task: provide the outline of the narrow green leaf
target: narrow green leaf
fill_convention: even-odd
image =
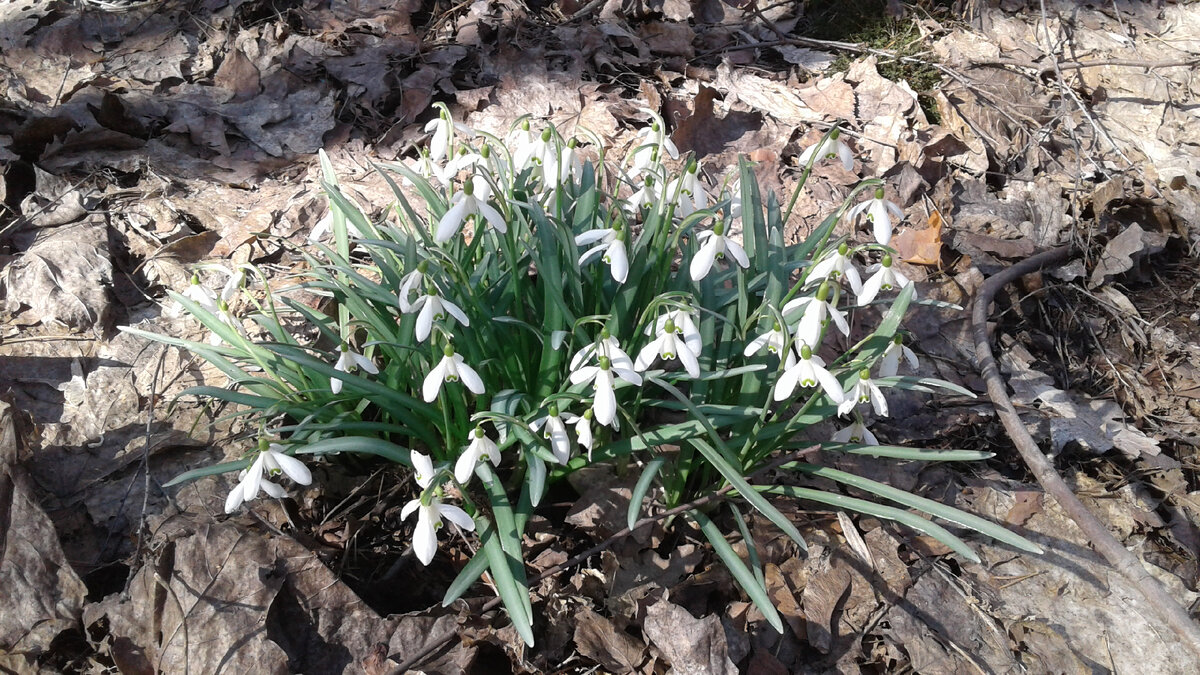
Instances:
[[[758,581],[726,540],[723,534],[710,519],[698,510],[692,510],[687,513],[694,520],[713,547],[715,552],[725,565],[739,585],[775,630],[781,634],[783,633],[783,624],[763,585],[759,585]]]
[[[253,458],[244,459],[213,465],[187,471],[175,477],[163,485],[164,488],[187,482],[193,481],[206,476],[221,474],[244,469],[252,463]]]
[[[652,485],[654,480],[666,461],[665,457],[657,456],[649,461],[640,476],[632,492],[627,514],[627,526],[631,529],[636,525],[645,497]]]
[[[528,588],[519,584],[514,577],[509,558],[502,545],[494,527],[488,522],[482,537],[481,544],[486,554],[498,594],[508,613],[515,629],[528,646],[533,646],[532,619],[527,609],[529,602]]]
[[[457,575],[448,588],[442,600],[442,606],[447,607],[459,598],[474,584],[489,566],[489,560],[486,554],[476,553]]]

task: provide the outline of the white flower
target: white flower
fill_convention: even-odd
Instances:
[[[349,349],[348,345],[343,343],[338,347],[339,357],[334,367],[337,371],[349,373],[360,367],[365,371],[373,375],[378,374],[378,369],[370,359]],[[339,394],[342,389],[343,381],[337,377],[332,377],[330,383],[332,393]]]
[[[434,320],[444,320],[448,314],[464,326],[469,326],[469,320],[463,311],[454,303],[444,299],[436,293],[435,289],[430,286],[425,293],[409,306],[409,312],[419,311],[415,328],[415,336],[420,343],[429,338]]]
[[[884,352],[880,360],[879,375],[883,377],[889,377],[897,375],[899,367],[899,363],[902,356],[914,371],[918,369],[919,363],[915,353],[907,346],[903,344],[902,338],[898,334]]]
[[[849,336],[849,326],[842,312],[828,301],[829,287],[827,283],[823,283],[814,297],[808,297],[798,298],[787,303],[783,308],[782,312],[785,317],[803,305],[804,311],[795,331],[794,335],[797,340],[809,345],[820,345],[823,327],[830,318],[841,333]]]
[[[465,531],[473,531],[476,525],[469,515],[458,506],[442,503],[440,495],[433,494],[414,499],[407,503],[401,513],[401,519],[407,519],[414,511],[418,512],[418,521],[413,533],[413,550],[417,557],[424,565],[428,565],[436,554],[437,544],[437,530],[441,528],[443,516]],[[414,451],[411,456],[415,471],[414,478],[423,489],[428,487],[433,475],[432,463],[428,457]]]
[[[594,413],[591,409],[587,409],[584,414],[577,419],[574,427],[579,445],[587,451],[588,455],[588,461],[592,461],[592,453],[594,442],[594,438],[591,426],[591,421]]]
[[[413,304],[409,299],[414,292],[419,292],[424,285],[428,268],[428,261],[422,260],[415,268],[406,274],[400,281],[398,293],[398,303],[402,313],[410,313],[414,311]]]
[[[425,132],[433,132],[429,147],[429,158],[436,163],[447,157],[451,149],[453,137],[456,129],[461,132],[471,136],[474,132],[470,128],[453,122],[447,112],[443,111],[439,117],[428,122],[424,128]]]
[[[852,171],[854,158],[853,153],[847,145],[839,139],[840,131],[835,128],[829,135],[816,144],[804,150],[797,160],[800,164],[807,165],[811,159],[814,162],[821,159],[839,159],[846,171]],[[814,154],[817,159],[813,160]]]
[[[696,162],[692,161],[683,174],[669,184],[665,194],[670,195],[677,195],[676,200],[677,215],[681,218],[686,218],[697,211],[707,208],[708,202],[708,196],[697,176],[698,166]]]
[[[629,383],[639,387],[642,383],[642,377],[627,365],[628,357],[619,365],[601,354],[597,359],[599,365],[578,367],[570,374],[570,381],[575,385],[592,382],[594,387],[593,406],[596,420],[603,425],[612,425],[616,415],[616,401],[614,389],[614,374]]]
[[[546,185],[547,188],[557,187],[572,182],[582,173],[583,163],[576,150],[576,144],[573,138],[559,153],[557,159],[547,163],[544,173],[547,183],[553,179],[554,185]]]
[[[848,215],[851,219],[865,212],[867,220],[873,224],[873,235],[879,244],[885,246],[890,242],[893,228],[891,217],[902,220],[904,216],[903,212],[896,204],[884,199],[884,188],[876,188],[874,198],[857,204],[849,210]]]
[[[806,388],[820,386],[834,403],[842,404],[844,397],[840,383],[825,367],[825,363],[820,357],[813,354],[808,344],[798,343],[800,358],[793,366],[785,370],[777,382],[774,394],[775,401],[782,401],[789,398],[797,385]]]
[[[193,275],[188,286],[184,291],[182,295],[211,313],[218,314],[217,295],[213,291],[200,283],[197,275]]]
[[[444,348],[444,357],[430,372],[423,381],[422,391],[425,402],[431,402],[435,400],[442,387],[443,383],[461,381],[473,394],[480,395],[485,391],[483,383],[477,372],[464,362],[463,358],[455,352],[452,346],[448,345]]]
[[[652,330],[657,336],[640,351],[635,362],[635,370],[645,371],[658,356],[668,360],[678,359],[683,365],[687,373],[694,378],[699,377],[699,367],[698,360],[702,347],[701,338],[690,317],[680,310],[673,310],[658,318]]]
[[[226,302],[230,302],[236,293],[240,290],[245,278],[245,268],[239,264],[232,270],[224,270],[229,274],[229,278],[224,286],[220,295],[221,299]]]
[[[571,459],[571,443],[564,424],[572,424],[577,422],[579,417],[570,413],[564,413],[560,415],[558,407],[551,403],[547,416],[540,418],[530,424],[530,429],[536,432],[541,428],[543,437],[549,441],[552,453],[560,464],[565,464]]]
[[[631,170],[631,174],[636,176],[649,169],[658,166],[664,152],[673,159],[678,159],[679,154],[676,146],[666,134],[659,121],[655,119],[650,126],[639,130],[636,142],[638,146],[634,152]]]
[[[849,254],[849,247],[843,242],[837,249],[824,257],[812,267],[806,280],[806,286],[821,281],[831,280],[835,281],[844,278],[850,282],[851,288],[857,296],[862,292],[862,283],[860,275]]]
[[[873,275],[862,285],[862,291],[858,296],[857,301],[860,306],[864,306],[872,302],[881,291],[889,291],[895,288],[902,288],[912,282],[907,277],[893,269],[891,255],[885,254],[879,264],[871,266],[867,271],[874,271]]]
[[[454,470],[455,479],[461,484],[467,483],[471,476],[477,463],[483,459],[490,461],[494,467],[499,464],[500,454],[497,444],[487,437],[481,427],[477,426],[471,433],[471,441],[466,449],[460,456],[456,462]]]
[[[844,415],[852,411],[857,404],[870,402],[876,413],[881,416],[888,416],[887,402],[880,389],[870,378],[868,370],[861,370],[850,383],[850,387],[846,389],[844,399],[838,406],[838,415]]]
[[[840,443],[849,443],[875,445],[879,445],[878,440],[870,430],[866,428],[861,419],[857,419],[853,424],[840,430],[832,436],[831,440]]]
[[[576,371],[585,363],[597,355],[607,357],[615,368],[633,369],[632,360],[621,348],[616,339],[610,335],[607,329],[602,329],[600,338],[597,342],[586,345],[577,352],[572,358],[569,365],[570,371]]]
[[[609,264],[612,277],[619,283],[624,283],[628,274],[628,259],[625,244],[625,233],[624,229],[607,228],[593,230],[583,233],[575,238],[576,245],[581,246],[595,242],[599,242],[580,256],[578,264],[582,266],[598,256],[602,256],[603,261]]]
[[[788,335],[784,332],[778,322],[775,322],[772,329],[758,336],[749,342],[744,350],[744,356],[749,357],[765,348],[769,353],[774,355],[785,354],[785,369],[789,369],[795,365],[796,357],[790,349],[785,351],[788,339]]]
[[[549,127],[537,135],[530,134],[530,140],[519,145],[514,152],[514,167],[517,173],[529,168],[534,168],[534,175],[545,182],[548,177],[545,167],[557,165],[557,150],[553,138],[553,132]]]
[[[248,337],[240,319],[233,315],[228,306],[224,300],[218,300],[217,312],[215,314],[219,321],[233,328],[244,337]],[[209,336],[209,344],[213,346],[220,346],[224,341],[222,337],[214,331]]]
[[[257,457],[250,467],[238,474],[240,481],[228,495],[225,505],[225,513],[233,513],[246,501],[254,500],[261,490],[273,498],[282,498],[286,493],[280,485],[263,477],[274,477],[282,473],[298,484],[309,485],[312,480],[311,472],[302,462],[284,452],[285,446],[270,442],[265,448],[261,448]]]
[[[491,190],[487,182],[477,177],[473,177],[463,183],[462,190],[454,195],[453,204],[439,220],[435,233],[435,239],[439,244],[448,241],[460,230],[465,219],[471,215],[480,216],[495,229],[501,233],[507,233],[507,226],[502,215],[493,207],[487,203]]]
[[[723,258],[727,250],[741,268],[748,268],[750,263],[745,251],[739,243],[724,235],[724,223],[718,222],[712,230],[702,232],[697,235],[698,240],[704,242],[693,258],[690,265],[690,275],[693,281],[699,281],[709,274],[716,259]]]
[[[626,214],[632,217],[637,216],[642,208],[651,208],[662,198],[653,175],[647,175],[638,190],[634,192],[627,198],[621,202],[622,207]]]

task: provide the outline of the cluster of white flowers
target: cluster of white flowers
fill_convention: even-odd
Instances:
[[[425,128],[431,134],[428,147],[410,167],[413,172],[441,185],[449,193],[445,209],[431,226],[433,243],[440,246],[484,224],[500,236],[508,233],[510,213],[524,206],[504,200],[520,176],[542,206],[558,204],[560,189],[580,180],[585,167],[574,139],[565,142],[551,127],[536,133],[525,119],[512,130],[501,153],[489,144],[497,141],[453,122],[445,110]],[[873,303],[881,293],[909,285],[887,253],[861,274],[854,257],[870,250],[841,243],[808,269],[802,295],[777,308],[762,307],[760,316],[775,318],[770,329],[749,341],[743,352],[747,359],[764,350],[782,360],[772,396],[776,402],[788,401],[798,388],[820,390],[843,416],[854,412],[854,422],[833,436],[837,442],[878,443],[854,409],[868,402],[879,416],[888,415],[887,402],[868,369],[850,373],[845,385],[819,355],[831,326],[848,338],[852,330],[840,302],[847,283],[858,307]],[[672,300],[658,309],[634,358],[606,329],[571,356],[567,379],[584,393],[582,414],[571,413],[557,398],[543,403],[545,413],[527,424],[529,429],[541,434],[558,464],[570,462],[576,444],[590,456],[602,427],[620,431],[619,387],[642,387],[644,375],[653,364],[676,361],[687,377],[699,379],[704,358],[698,313],[684,302]],[[714,203],[699,176],[699,164],[690,160],[677,177],[671,179],[661,160],[680,156],[658,119],[641,132],[620,176],[630,194],[617,202],[612,222],[574,236],[580,266],[602,258],[616,284],[626,283],[630,270],[630,226],[649,209],[672,209],[676,222],[709,208]],[[416,314],[413,338],[443,354],[423,378],[421,396],[428,404],[438,399],[448,383],[460,383],[476,397],[485,393],[485,379],[455,350],[452,328],[472,326],[466,312],[446,296],[438,256],[422,250],[422,259],[401,278],[395,295],[400,315]],[[499,465],[500,447],[477,425],[451,470],[435,470],[432,458],[415,451],[410,454],[421,495],[404,506],[403,517],[419,513],[412,547],[422,563],[429,564],[437,550],[436,535],[444,519],[470,532],[476,524],[462,508],[444,502],[443,483],[450,478],[465,486],[483,462]],[[688,264],[689,277],[698,283],[727,255],[738,268],[750,268],[748,253],[727,229],[741,215],[740,190],[735,187],[721,192],[711,229],[691,232],[694,254]],[[229,496],[225,509],[231,512],[261,492],[282,497],[284,488],[264,478],[283,473],[302,485],[312,481],[307,468],[276,445],[264,446]],[[848,211],[851,218],[863,215],[872,225],[875,242],[886,247],[892,235],[893,219],[904,215],[880,190]],[[353,350],[346,339],[337,348],[334,370],[346,376],[330,378],[330,391],[337,396],[359,377],[353,371],[380,374],[372,357]],[[243,281],[233,273],[220,298],[194,279],[185,296],[238,328],[225,303]],[[854,154],[835,131],[800,156],[801,163],[835,158],[851,171]],[[916,355],[897,337],[878,362],[878,377],[896,376],[901,358],[916,369]],[[459,137],[484,138],[478,147],[457,141]]]

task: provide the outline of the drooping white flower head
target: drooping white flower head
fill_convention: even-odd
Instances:
[[[621,202],[622,209],[628,217],[635,218],[639,216],[642,209],[651,209],[663,199],[663,190],[653,174],[647,174],[639,188]]]
[[[566,464],[571,458],[571,443],[565,425],[577,423],[579,417],[570,413],[560,413],[558,406],[552,403],[549,407],[547,415],[534,421],[529,425],[532,431],[542,430],[543,438],[548,439],[553,455],[560,464]]]
[[[458,506],[450,504],[445,504],[441,501],[440,488],[436,488],[432,494],[427,491],[433,479],[434,471],[431,459],[423,454],[414,451],[410,456],[414,467],[414,478],[424,492],[421,496],[408,502],[402,510],[401,518],[406,519],[414,512],[418,512],[418,520],[413,533],[413,550],[417,557],[424,565],[428,565],[436,554],[437,546],[437,532],[443,524],[443,517],[466,531],[473,531],[476,525],[469,515]]]
[[[189,284],[182,294],[185,297],[194,302],[204,309],[214,314],[218,314],[217,294],[210,289],[200,283],[198,275],[193,274]]]
[[[850,412],[860,403],[870,402],[876,413],[881,416],[888,417],[888,409],[887,402],[880,389],[871,379],[869,371],[864,369],[857,374],[849,383],[849,387],[845,391],[844,399],[838,406],[838,415],[845,415]]]
[[[578,444],[587,451],[588,461],[591,462],[594,443],[594,436],[591,426],[591,422],[594,414],[592,409],[588,409],[576,420],[574,428],[577,438]]]
[[[485,390],[482,380],[476,371],[464,362],[462,356],[456,353],[452,345],[447,345],[443,351],[444,355],[442,359],[429,373],[423,381],[422,392],[425,402],[431,402],[436,399],[444,383],[461,381],[471,392],[477,395],[483,394]]]
[[[787,349],[788,337],[778,322],[774,322],[772,329],[756,337],[748,343],[744,350],[744,356],[749,357],[756,353],[761,352],[764,348],[771,354],[777,355],[784,354],[785,364],[785,369],[791,369],[795,364],[796,358],[792,351]]]
[[[644,372],[658,357],[668,360],[679,360],[690,377],[697,378],[700,374],[698,361],[702,348],[702,340],[691,318],[686,312],[679,310],[671,310],[658,318],[652,329],[654,339],[639,351],[635,364],[635,370]]]
[[[853,261],[848,245],[843,242],[838,248],[822,257],[810,270],[806,279],[806,286],[826,281],[838,282],[842,279],[849,281],[851,288],[857,297],[862,291],[862,283],[860,275]]]
[[[749,267],[750,263],[746,253],[741,244],[725,235],[723,222],[718,221],[711,230],[702,232],[697,235],[697,240],[703,242],[690,264],[689,272],[693,281],[701,281],[711,270],[716,259],[724,259],[726,251],[730,254],[736,263],[744,269]]]
[[[707,208],[708,204],[708,196],[703,185],[698,178],[698,163],[692,159],[682,175],[671,182],[664,193],[668,196],[675,195],[676,203],[676,216],[686,218],[697,211]]]
[[[608,330],[605,328],[601,330],[600,338],[595,342],[587,344],[574,354],[568,367],[572,372],[577,370],[585,364],[598,356],[604,356],[610,359],[614,367],[632,369],[632,359],[623,351],[615,337],[611,336]]]
[[[824,326],[830,319],[843,335],[849,335],[849,326],[843,314],[830,300],[831,288],[827,282],[820,286],[815,296],[798,298],[788,302],[782,309],[783,316],[787,318],[802,307],[803,313],[794,333],[795,339],[809,345],[821,345]]]
[[[499,211],[488,203],[492,190],[486,181],[476,175],[462,184],[462,190],[454,195],[451,206],[439,220],[435,233],[435,242],[445,243],[455,236],[468,216],[482,217],[489,225],[502,234],[507,232],[507,224]]]
[[[848,145],[840,139],[840,130],[835,128],[827,137],[823,137],[821,141],[805,149],[798,158],[799,163],[803,165],[823,159],[839,159],[842,165],[846,171],[853,171],[854,155]]]
[[[216,316],[218,320],[234,329],[244,337],[249,337],[240,319],[233,314],[225,300],[218,300]],[[208,343],[213,346],[220,346],[225,340],[215,331],[209,335]]]
[[[413,307],[412,295],[421,291],[426,285],[429,264],[427,260],[421,260],[418,265],[402,277],[398,289],[398,304],[402,313],[409,313],[416,311]]]
[[[824,367],[825,363],[820,357],[813,354],[808,344],[797,342],[800,359],[791,367],[784,370],[776,385],[774,396],[775,401],[783,401],[791,396],[797,385],[804,388],[820,386],[832,402],[839,404],[843,403],[844,397],[840,382]]]
[[[461,309],[454,303],[441,297],[437,292],[435,287],[431,285],[427,286],[425,294],[409,305],[409,312],[419,312],[415,327],[415,336],[419,342],[424,342],[431,334],[433,322],[437,320],[445,320],[448,316],[452,317],[463,326],[469,326],[469,319]]]
[[[642,377],[631,368],[627,356],[619,365],[608,357],[599,354],[597,358],[598,365],[581,366],[570,373],[570,381],[576,385],[592,382],[594,387],[593,406],[596,420],[603,425],[612,425],[615,419],[617,406],[614,389],[614,376],[638,387],[642,384]]]
[[[547,127],[539,134],[530,134],[530,140],[519,145],[515,148],[513,154],[514,168],[518,173],[527,169],[533,168],[533,176],[544,184],[548,183],[554,178],[557,167],[559,153],[552,128]],[[546,168],[551,167],[551,173],[547,173]]]
[[[470,479],[477,464],[482,460],[490,461],[493,466],[498,466],[500,459],[500,452],[496,443],[486,436],[481,426],[477,426],[469,433],[471,441],[456,462],[454,471],[455,479],[461,484],[466,484]]]
[[[546,189],[550,190],[577,181],[583,170],[583,162],[576,149],[577,141],[572,138],[561,150],[553,161],[547,163],[544,172],[546,180]]]
[[[351,350],[347,344],[343,343],[338,347],[339,357],[334,367],[337,371],[349,373],[361,367],[365,371],[373,375],[378,374],[378,369],[372,361],[364,356]],[[342,389],[343,381],[337,377],[332,377],[330,383],[332,393],[339,394]]]
[[[861,418],[857,418],[854,423],[840,430],[833,435],[831,440],[840,443],[849,443],[875,445],[879,445],[879,441],[870,430],[866,428]]]
[[[637,144],[632,157],[630,174],[635,177],[646,171],[652,171],[656,173],[663,155],[667,155],[674,159],[679,157],[678,149],[667,135],[660,119],[657,115],[651,112],[652,120],[651,125],[638,131],[635,142]]]
[[[914,372],[919,368],[919,362],[915,353],[907,346],[903,344],[903,338],[897,334],[884,352],[880,359],[879,373],[881,377],[897,376],[901,357],[907,362]]]
[[[474,135],[474,131],[467,126],[454,122],[446,109],[442,107],[437,118],[429,121],[423,129],[427,132],[432,132],[429,144],[429,158],[435,163],[439,163],[453,152],[453,140],[456,130],[468,136]]]
[[[286,447],[280,444],[260,441],[260,451],[254,462],[245,470],[239,474],[240,481],[228,495],[225,505],[225,513],[233,513],[245,502],[257,498],[260,490],[275,498],[281,498],[286,494],[282,486],[268,479],[283,474],[302,486],[311,484],[312,474],[302,462],[285,453]]]
[[[912,282],[907,277],[893,268],[891,254],[885,254],[880,263],[871,266],[868,270],[875,273],[863,283],[862,293],[858,295],[857,301],[860,306],[864,306],[872,302],[880,292],[884,292],[905,287]]]
[[[629,268],[627,252],[625,242],[626,232],[623,228],[616,227],[590,230],[574,238],[576,245],[582,246],[594,243],[596,244],[580,256],[578,263],[581,267],[597,257],[602,257],[603,261],[609,264],[612,277],[619,283],[624,283],[627,277]]]
[[[880,245],[887,246],[890,241],[893,230],[892,217],[902,221],[904,215],[899,206],[890,201],[884,199],[884,188],[877,188],[874,193],[874,198],[861,202],[850,209],[847,216],[852,219],[865,212],[867,220],[872,223],[873,236]]]

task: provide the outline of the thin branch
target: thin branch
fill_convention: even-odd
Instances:
[[[972,331],[975,344],[977,365],[986,383],[988,393],[1006,430],[1026,465],[1034,475],[1040,485],[1078,526],[1092,546],[1112,567],[1126,578],[1176,634],[1187,648],[1200,656],[1200,627],[1162,584],[1149,574],[1138,558],[1117,541],[1106,526],[1080,502],[1027,431],[1008,395],[990,346],[987,329],[990,304],[998,291],[1022,276],[1066,260],[1075,250],[1070,246],[1063,246],[1031,257],[991,277],[981,285],[972,307]]]

